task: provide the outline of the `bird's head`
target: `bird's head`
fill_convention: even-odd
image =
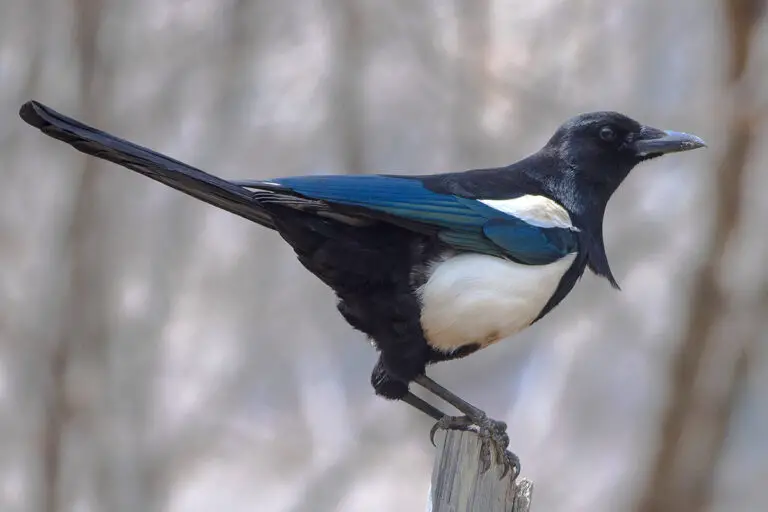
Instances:
[[[603,242],[602,220],[606,205],[612,194],[635,166],[642,162],[665,154],[690,150],[706,146],[703,140],[694,135],[648,127],[618,112],[593,112],[577,116],[565,122],[556,132],[544,147],[542,153],[557,163],[548,170],[542,181],[549,191],[564,204],[581,231],[582,241],[587,245],[588,265],[594,272],[607,278],[614,286],[618,287],[609,266]]]
[[[545,150],[554,152],[557,156],[565,161],[576,177],[606,190],[609,194],[613,192],[635,166],[639,163],[669,153],[685,151],[706,146],[703,140],[694,135],[680,132],[668,131],[646,126],[622,114],[615,112],[593,112],[579,115],[568,120],[560,127],[546,145]]]

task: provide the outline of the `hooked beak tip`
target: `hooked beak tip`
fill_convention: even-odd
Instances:
[[[679,140],[682,150],[688,150],[695,149],[703,147],[708,147],[705,141],[696,135],[668,130],[664,132],[668,135],[668,137],[674,138]]]
[[[653,155],[660,155],[691,150],[707,146],[704,140],[697,136],[687,133],[668,130],[660,130],[649,127],[645,127],[642,132],[644,136],[637,140],[635,146],[638,155],[642,157]]]

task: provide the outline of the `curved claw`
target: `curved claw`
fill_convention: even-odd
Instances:
[[[490,470],[492,457],[491,452],[493,443],[487,438],[481,438],[481,442],[479,458],[480,466],[480,473],[483,474]]]
[[[502,474],[502,478],[512,469],[512,481],[515,481],[518,477],[520,473],[521,469],[520,461],[518,457],[513,453],[506,450],[504,463],[504,469]]]
[[[440,423],[436,422],[431,429],[430,432],[429,436],[431,444],[435,447],[436,447],[436,443],[435,442],[434,437],[438,429],[440,429]]]
[[[430,440],[433,446],[437,446],[433,438],[438,430],[470,430],[473,424],[473,423],[467,416],[444,416],[434,424],[430,431]]]

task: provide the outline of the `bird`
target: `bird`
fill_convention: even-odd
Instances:
[[[697,135],[649,127],[619,112],[601,111],[578,114],[562,123],[539,150],[507,166],[422,175],[358,174],[292,176],[263,180],[226,180],[72,119],[34,100],[23,103],[18,114],[28,124],[82,152],[121,165],[203,201],[277,232],[293,249],[300,263],[336,293],[337,309],[350,326],[366,335],[379,352],[370,378],[375,395],[406,403],[436,420],[429,438],[439,429],[473,430],[481,436],[485,471],[494,459],[507,471],[520,472],[520,459],[509,449],[507,426],[426,376],[426,367],[444,361],[461,359],[525,329],[551,312],[570,292],[587,269],[619,288],[610,266],[603,238],[603,222],[609,199],[636,165],[664,155],[707,146]],[[414,383],[457,409],[462,415],[451,416],[410,391]]]

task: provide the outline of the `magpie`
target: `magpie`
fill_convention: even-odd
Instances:
[[[89,155],[111,161],[206,202],[278,232],[293,249],[301,264],[335,292],[339,312],[352,327],[366,334],[380,353],[370,379],[376,395],[405,402],[437,420],[429,437],[439,428],[477,430],[482,437],[486,470],[492,453],[505,470],[519,473],[519,459],[509,451],[506,426],[425,376],[427,365],[462,358],[518,332],[545,316],[564,299],[587,268],[618,288],[605,251],[602,224],[609,199],[636,164],[667,154],[706,146],[703,140],[693,135],[646,126],[620,113],[607,111],[579,114],[562,124],[540,150],[508,166],[432,175],[317,175],[257,180],[224,180],[166,156],[114,136],[63,115],[35,101],[29,101],[18,112],[25,122]],[[408,390],[413,382],[455,407],[464,416],[449,416]]]

